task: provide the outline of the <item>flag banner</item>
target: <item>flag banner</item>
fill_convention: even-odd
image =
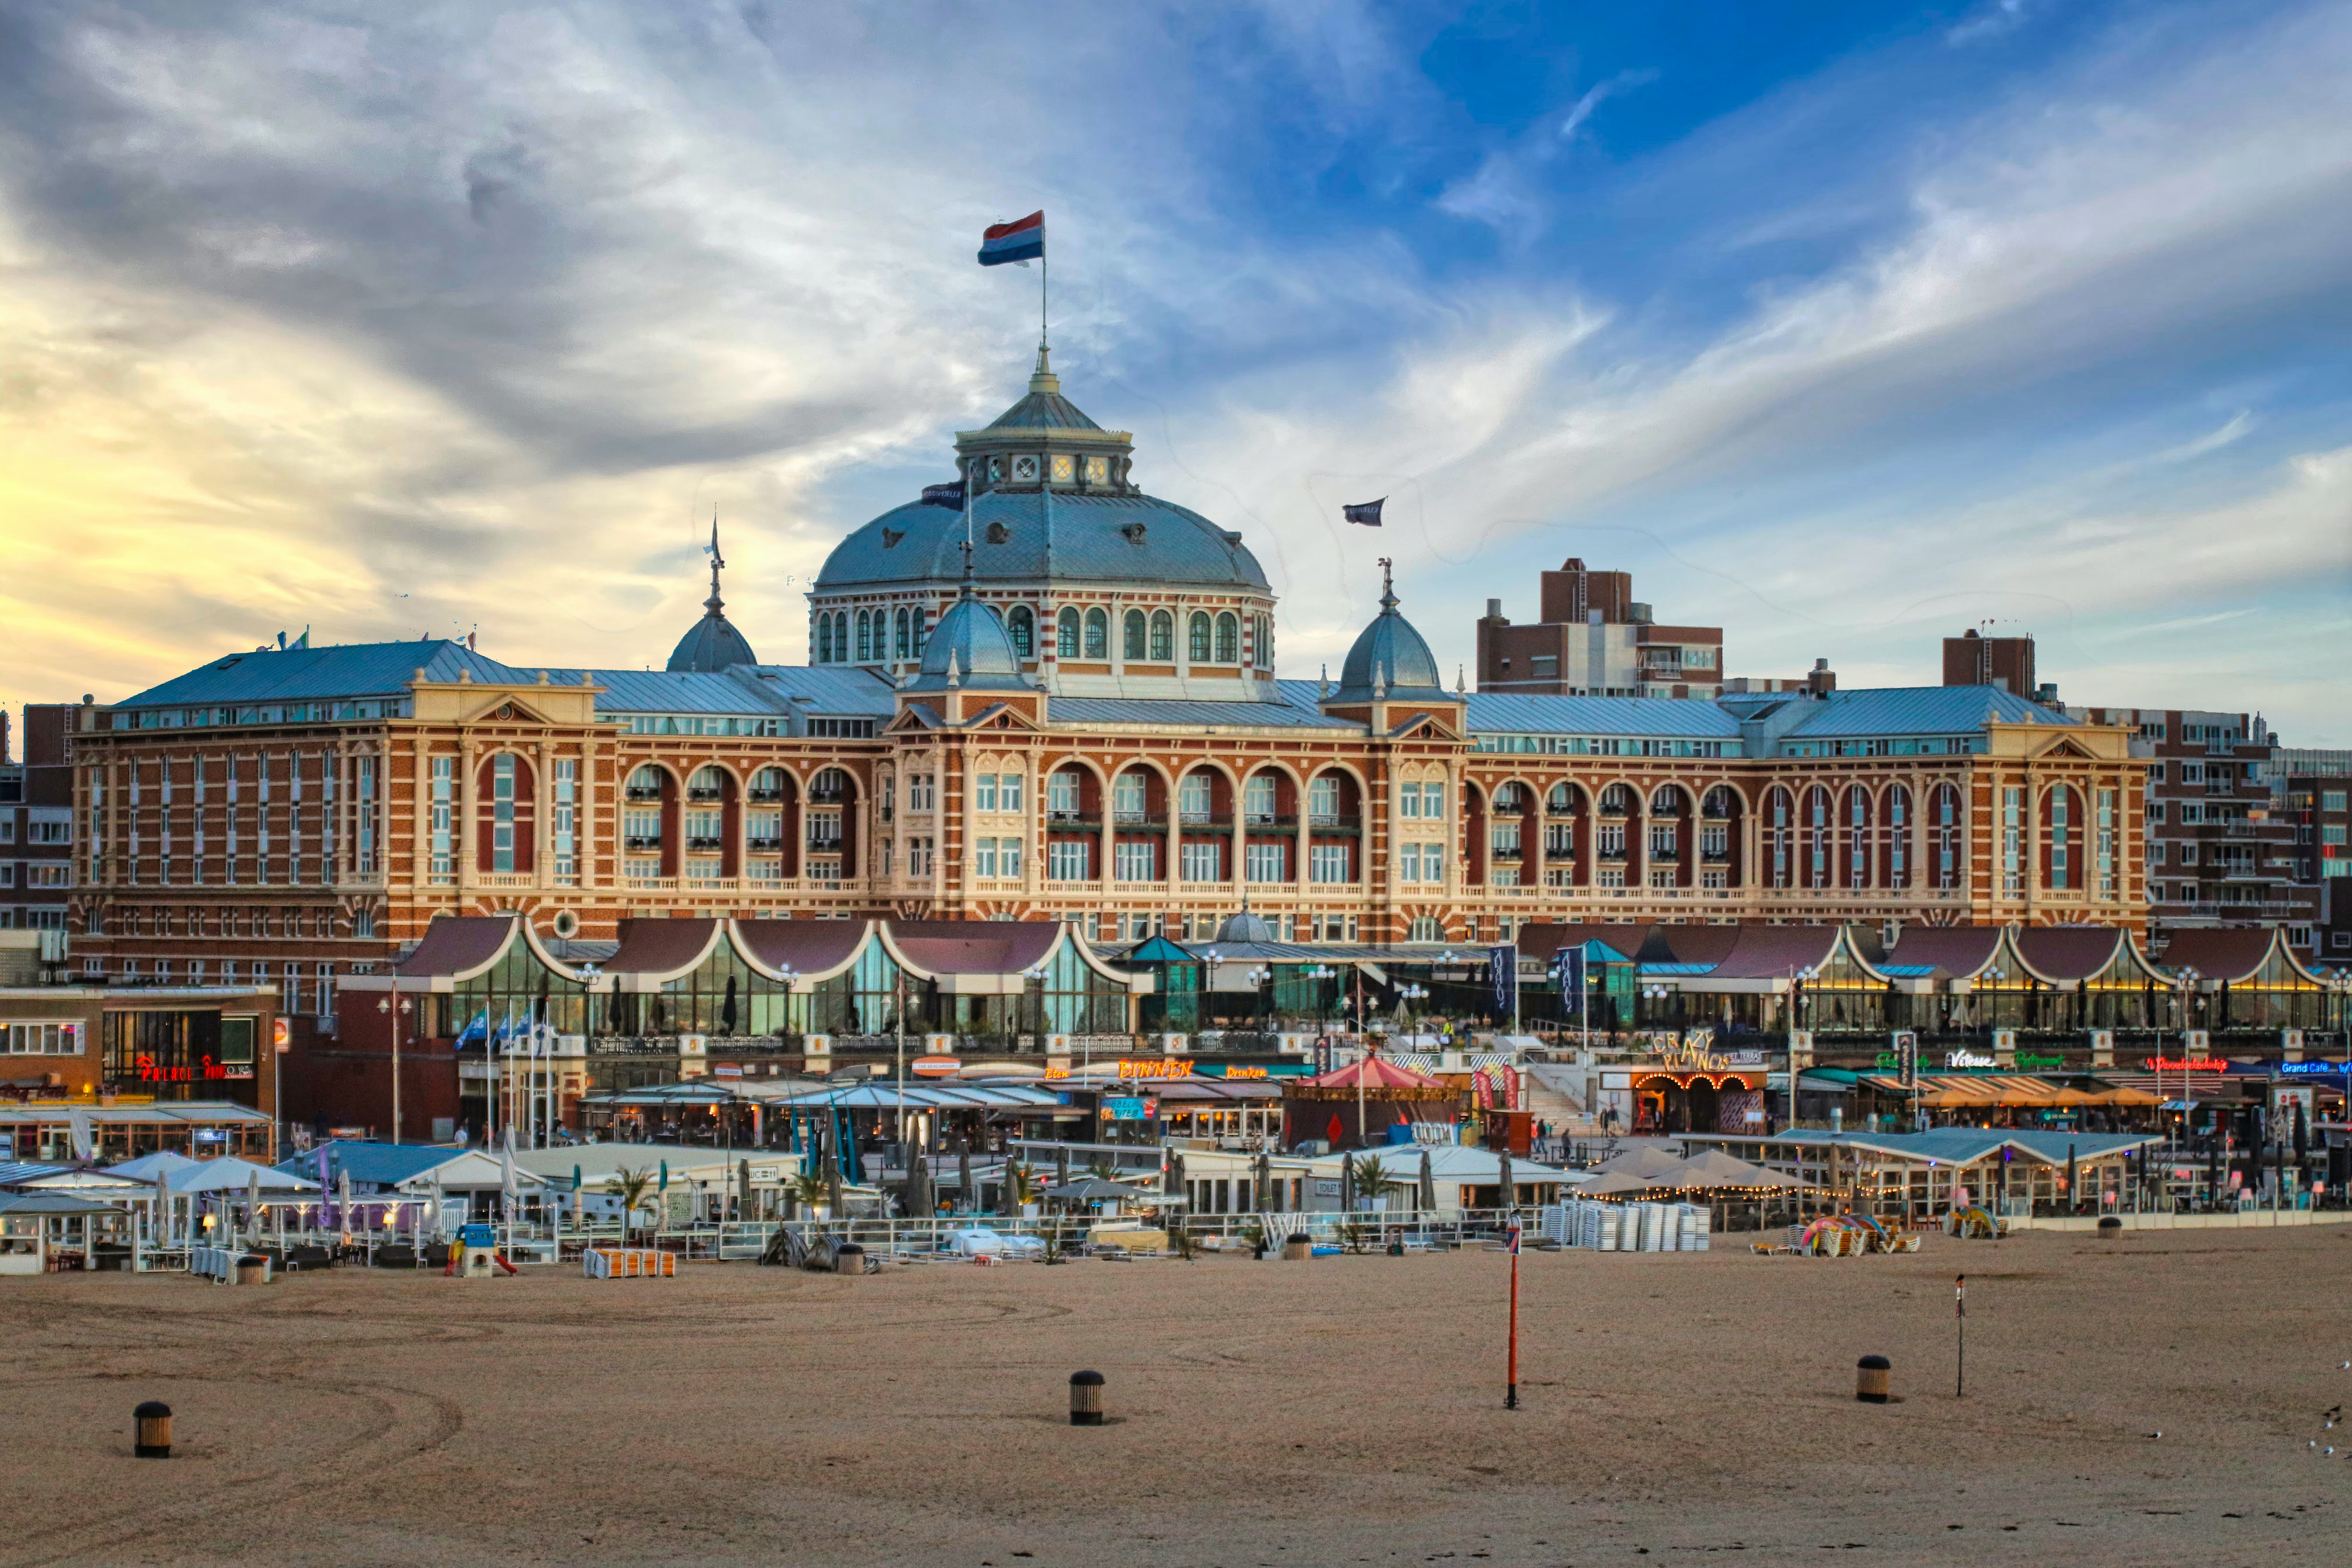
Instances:
[[[1044,257],[1045,235],[1043,209],[1024,218],[989,226],[984,230],[982,246],[978,253],[978,260],[982,267],[1018,262]]]
[[[1581,1016],[1585,1003],[1586,979],[1586,954],[1581,947],[1564,947],[1556,953],[1553,965],[1554,979],[1559,994],[1562,1017]]]
[[[1496,945],[1489,948],[1488,952],[1494,1016],[1497,1023],[1507,1025],[1515,1018],[1517,1008],[1517,951],[1515,945]]]
[[[1372,502],[1343,505],[1343,515],[1349,523],[1377,527],[1382,526],[1382,510],[1386,497]]]

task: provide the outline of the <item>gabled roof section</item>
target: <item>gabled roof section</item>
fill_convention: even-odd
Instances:
[[[772,979],[782,980],[789,972],[795,987],[833,978],[851,966],[873,934],[873,921],[741,920],[730,921],[735,947],[751,967]]]
[[[228,654],[113,705],[121,708],[259,702],[292,699],[381,697],[404,694],[421,667],[428,682],[456,682],[464,678],[478,683],[537,684],[541,671],[505,665],[446,638],[416,641],[265,650]],[[563,672],[551,672],[551,679],[566,684]]]
[[[1902,968],[1928,968],[1952,979],[1972,979],[1991,966],[2000,952],[2005,928],[1999,926],[1935,926],[1904,924],[1885,963]]]
[[[2284,930],[2274,927],[2188,928],[2174,931],[2166,947],[2160,965],[2176,975],[2182,967],[2195,967],[2201,983],[2236,984],[2254,980],[2275,957],[2289,973],[2315,985],[2322,983],[2297,961],[2292,950],[2285,945]]]
[[[435,916],[420,943],[394,968],[402,978],[469,979],[488,970],[505,953],[520,922],[517,916]]]
[[[624,991],[651,991],[699,967],[723,938],[725,922],[718,919],[632,918],[619,921],[620,948],[602,966]]]
[[[2007,942],[2021,969],[2042,982],[2071,988],[2105,971],[2115,961],[2125,940],[2121,928],[2090,925],[2024,926],[2010,931]]]
[[[1707,974],[1709,981],[1746,980],[1776,982],[1785,987],[1792,972],[1822,968],[1830,963],[1845,939],[1843,926],[1784,926],[1749,925],[1738,928],[1738,938]]]
[[[1621,959],[1632,961],[1643,953],[1657,928],[1646,924],[1570,923],[1534,922],[1519,926],[1516,942],[1522,955],[1538,957],[1549,963],[1560,950],[1598,942]]]

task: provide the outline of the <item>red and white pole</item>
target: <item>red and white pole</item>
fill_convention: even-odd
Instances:
[[[1515,1217],[1507,1226],[1507,1241],[1510,1260],[1507,1409],[1517,1409],[1518,1287],[1522,1231],[1521,1224]]]

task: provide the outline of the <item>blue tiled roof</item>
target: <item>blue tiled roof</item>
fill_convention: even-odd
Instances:
[[[706,713],[766,715],[785,713],[797,707],[809,713],[826,716],[889,717],[895,710],[891,687],[877,675],[851,667],[739,666],[724,673],[631,670],[591,670],[593,680],[607,689],[597,700],[600,713]]]
[[[2074,727],[2076,721],[2016,694],[1988,686],[1857,689],[1839,692],[1825,700],[1805,702],[1811,711],[1782,732],[1786,739],[1811,739],[1846,736],[1970,734],[1980,731],[1989,719],[2001,722]]]
[[[539,669],[512,668],[445,639],[270,650],[230,654],[115,704],[126,708],[253,703],[286,700],[395,696],[403,694],[421,667],[428,681],[453,682],[468,673],[473,680],[517,684],[536,683]],[[558,683],[573,683],[577,677],[558,669],[551,674]]]
[[[1574,697],[1473,693],[1467,697],[1467,721],[1473,733],[1549,733],[1617,736],[1738,740],[1741,732],[1737,719],[1712,702],[1698,700]]]
[[[735,671],[738,678],[756,679],[762,688],[779,691],[788,698],[807,698],[806,710],[819,715],[848,715],[888,718],[896,712],[893,686],[881,676],[856,667],[762,666],[751,671]]]
[[[1053,698],[1048,718],[1056,724],[1116,723],[1169,724],[1196,727],[1298,727],[1362,731],[1362,725],[1322,714],[1317,706],[1317,682],[1280,681],[1274,683],[1282,700],[1270,702],[1223,701],[1128,698]]]
[[[972,505],[975,579],[984,589],[990,583],[1075,580],[1141,584],[1171,584],[1269,588],[1262,568],[1238,538],[1186,508],[1146,495],[1054,494],[1049,528],[1042,494],[988,491]],[[895,509],[852,532],[833,550],[818,579],[819,588],[920,581],[952,584],[961,580],[962,510],[917,501]],[[1003,542],[991,542],[990,530],[1001,523],[1006,533]],[[1141,535],[1131,538],[1122,530],[1141,524]]]

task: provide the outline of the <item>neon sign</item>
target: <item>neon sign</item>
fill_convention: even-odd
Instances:
[[[2283,1077],[2325,1076],[2339,1076],[2352,1071],[2352,1062],[2312,1061],[2278,1063],[2276,1071]]]
[[[210,1053],[201,1057],[196,1067],[159,1067],[151,1053],[141,1053],[136,1058],[136,1077],[142,1082],[179,1083],[253,1079],[255,1071],[250,1065],[227,1065],[220,1063]]]
[[[2153,1072],[2226,1072],[2229,1065],[2225,1059],[2208,1058],[2171,1058],[2159,1056],[2143,1059],[2143,1067]]]
[[[1963,1049],[1956,1049],[1946,1054],[1945,1064],[1948,1068],[1992,1068],[1999,1065],[1997,1058],[1990,1054]]]

